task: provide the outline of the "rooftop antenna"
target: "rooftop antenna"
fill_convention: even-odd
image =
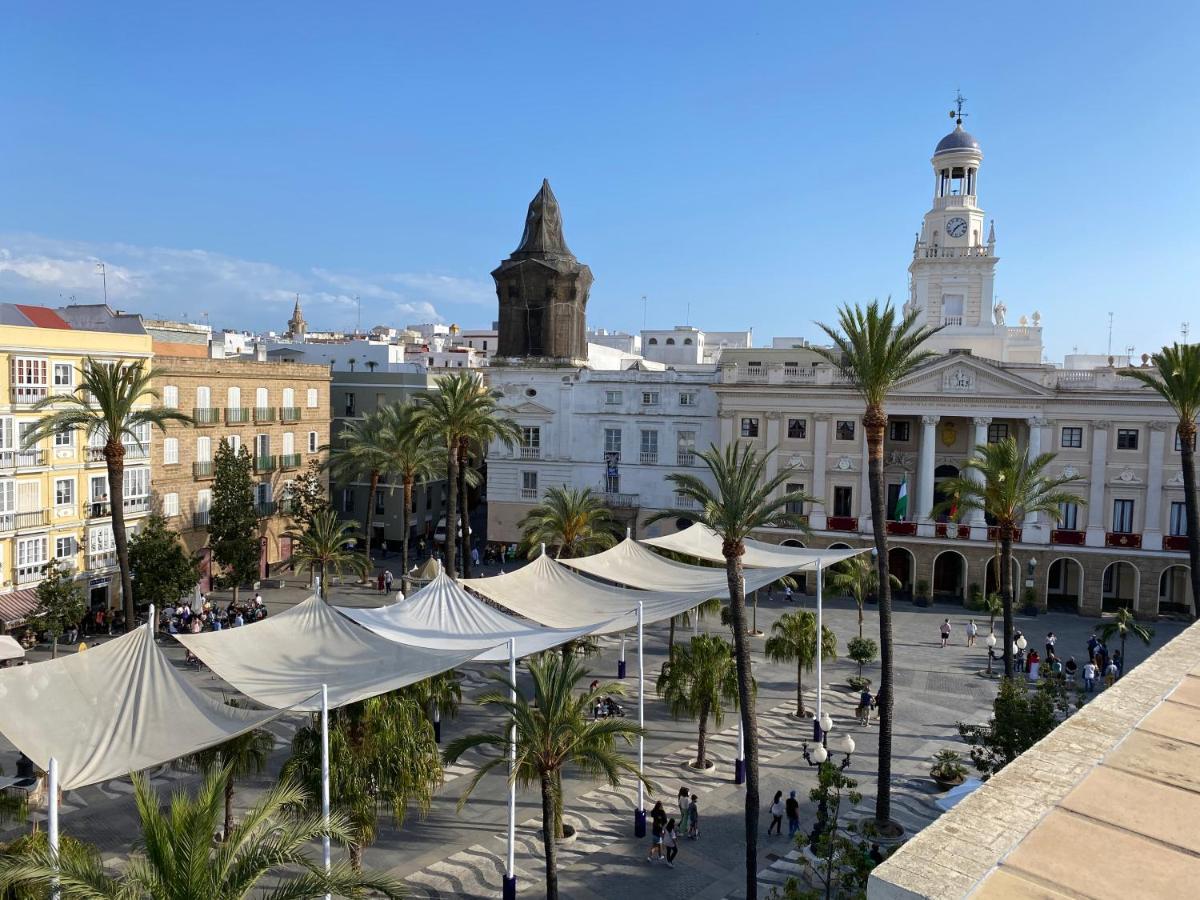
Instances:
[[[1181,328],[1182,342],[1187,345],[1189,335],[1190,327],[1190,323],[1186,321],[1181,324]]]
[[[1114,314],[1110,311],[1108,314],[1108,334],[1107,355],[1112,356],[1112,341],[1113,319]]]
[[[355,295],[356,307],[356,322],[355,331],[356,335],[361,331],[361,303],[359,295]]]
[[[949,111],[949,117],[956,120],[956,126],[962,126],[963,122],[963,117],[970,114],[963,112],[963,106],[967,99],[961,95],[961,89],[956,89],[955,105],[955,109]]]
[[[102,279],[104,301],[106,306],[108,303],[107,297],[106,274],[106,268],[104,262],[97,262],[96,265],[98,272]]]
[[[690,300],[687,304],[687,311],[685,319],[685,325],[690,326]]]
[[[1131,344],[1126,346],[1125,350],[1126,354],[1130,361],[1132,361],[1134,354],[1135,350],[1135,346]]]
[[[646,328],[647,322],[647,296],[643,294],[641,298],[643,305],[643,332]]]

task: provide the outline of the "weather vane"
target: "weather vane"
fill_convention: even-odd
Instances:
[[[961,94],[961,90],[956,89],[956,94],[955,103],[956,109],[949,111],[949,117],[956,120],[956,125],[961,126],[963,123],[963,117],[968,114],[963,112],[963,106],[966,100]]]

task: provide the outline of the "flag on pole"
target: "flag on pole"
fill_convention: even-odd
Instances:
[[[908,501],[908,489],[906,475],[900,485],[894,512],[894,519],[902,522],[906,520]]]

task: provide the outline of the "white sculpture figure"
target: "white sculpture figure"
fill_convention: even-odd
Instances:
[[[1040,327],[1042,318],[1039,311],[1035,311],[1032,315],[1031,320],[1034,327]]]
[[[1007,309],[1006,305],[1001,301],[997,301],[993,309],[994,314],[995,324],[1004,326]]]
[[[1026,316],[1022,315],[1019,320],[1019,324],[1024,327],[1028,325],[1028,320]]]

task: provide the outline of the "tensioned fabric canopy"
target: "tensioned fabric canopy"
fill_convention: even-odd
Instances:
[[[465,648],[450,649],[412,645],[386,639],[338,614],[316,595],[290,609],[250,625],[213,632],[174,636],[186,647],[232,686],[266,706],[313,711],[320,710],[320,699],[311,695],[327,684],[330,709],[403,687],[468,662],[489,646],[485,639]]]
[[[746,540],[742,563],[747,568],[763,568],[788,567],[788,571],[814,571],[819,567],[825,569],[844,560],[868,551],[868,547],[853,549],[812,549],[779,545],[753,540]],[[717,562],[724,562],[722,539],[706,525],[696,524],[676,533],[641,541],[646,544],[701,559]]]
[[[15,639],[8,635],[0,635],[0,660],[5,660],[20,659],[25,657],[25,650]]]
[[[588,557],[559,560],[564,565],[590,575],[635,588],[654,591],[677,591],[704,592],[706,597],[728,597],[729,591],[725,569],[684,564],[659,555],[639,542],[627,538],[614,547]],[[747,590],[756,590],[795,571],[793,565],[773,569],[745,570]]]
[[[705,592],[687,591],[650,592],[603,584],[580,575],[543,553],[529,564],[511,573],[485,578],[463,580],[462,584],[520,615],[556,628],[572,628],[589,624],[587,633],[601,635],[625,631],[637,625],[637,603],[643,602],[643,624],[668,619],[707,600],[713,594]]]
[[[387,639],[428,648],[445,649],[477,649],[482,642],[490,647],[473,658],[478,661],[503,661],[509,658],[508,638],[515,638],[515,650],[518,658],[541,652],[592,632],[601,622],[592,622],[580,627],[557,629],[514,618],[497,610],[465,591],[442,571],[432,582],[403,601],[377,608],[336,607],[338,612]]]
[[[282,713],[233,707],[194,686],[157,648],[148,624],[104,644],[62,658],[0,671],[0,731],[44,771],[53,756],[58,762],[61,788],[74,789],[155,766],[225,741],[264,724]]]

